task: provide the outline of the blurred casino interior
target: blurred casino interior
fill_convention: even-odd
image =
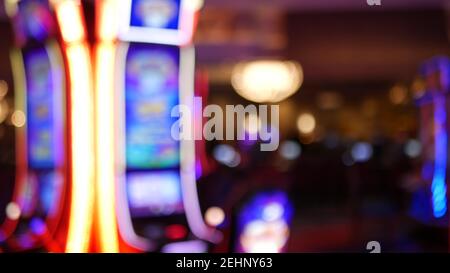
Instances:
[[[381,0],[381,5],[368,5],[366,0],[271,0],[250,1],[228,0],[80,0],[1,0],[0,16],[0,252],[348,252],[371,252],[370,241],[380,246],[382,252],[449,252],[450,236],[447,184],[450,179],[447,138],[450,130],[450,2],[443,0]],[[279,147],[274,151],[260,151],[260,140],[197,140],[193,142],[177,142],[169,137],[171,122],[170,107],[195,95],[203,98],[203,106],[215,104],[224,109],[226,105],[279,105]],[[261,128],[259,116],[248,115],[246,134],[258,133]],[[126,18],[116,13],[118,2],[128,7]]]

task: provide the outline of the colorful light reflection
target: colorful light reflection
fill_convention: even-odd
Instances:
[[[431,189],[432,195],[433,213],[436,218],[442,217],[446,214],[447,208],[447,203],[446,192],[447,194],[446,179],[447,153],[448,138],[445,126],[447,119],[445,100],[445,96],[436,96],[434,100],[435,108],[434,112],[435,126],[435,160],[434,171]]]

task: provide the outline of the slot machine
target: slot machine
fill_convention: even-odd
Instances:
[[[423,183],[413,195],[411,213],[413,217],[426,225],[446,229],[448,222],[448,194],[447,190],[448,180],[448,165],[449,145],[448,136],[450,125],[450,118],[448,112],[450,105],[449,93],[450,89],[450,60],[445,57],[436,57],[425,62],[421,68],[420,75],[424,85],[424,89],[416,101],[419,108],[420,123],[419,136],[423,146],[422,157],[423,164],[421,174]]]
[[[209,244],[221,238],[219,233],[205,224],[201,213],[196,185],[195,140],[177,140],[171,136],[172,125],[178,120],[170,115],[174,106],[183,105],[193,109],[194,91],[195,51],[191,43],[200,1],[182,0],[139,0],[123,1],[106,0],[97,2],[96,93],[96,109],[97,189],[97,220],[100,252],[206,252]]]
[[[93,139],[92,91],[90,55],[87,43],[81,2],[73,0],[48,1],[42,0],[28,0],[14,1],[4,1],[14,29],[16,48],[11,51],[15,90],[15,111],[13,117],[16,127],[16,179],[13,197],[7,208],[8,219],[1,225],[1,233],[9,251],[87,252],[89,248],[92,216],[94,171],[93,166]]]
[[[268,189],[254,192],[242,201],[233,214],[233,228],[230,241],[231,247],[231,251],[237,253],[282,253],[286,251],[290,233],[290,229],[293,216],[293,206],[286,192],[278,189]]]

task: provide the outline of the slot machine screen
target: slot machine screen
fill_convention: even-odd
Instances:
[[[52,169],[61,164],[62,158],[62,145],[61,141],[62,137],[62,123],[61,119],[63,106],[61,101],[57,102],[59,94],[54,85],[59,80],[53,77],[55,74],[51,67],[49,56],[45,48],[32,50],[24,55],[27,87],[27,136],[29,169]]]
[[[172,137],[171,132],[172,125],[176,122],[176,118],[171,116],[172,108],[178,104],[179,98],[179,81],[178,77],[179,63],[179,49],[171,46],[131,44],[128,53],[126,67],[125,117],[126,131],[126,141],[127,191],[131,214],[136,217],[161,216],[170,215],[182,211],[181,185],[179,176],[180,154],[180,143]]]
[[[128,193],[132,215],[133,217],[158,216],[170,215],[183,212],[183,206],[181,197],[180,180],[179,172],[173,171],[162,171],[160,172],[141,174],[132,174],[128,176]]]
[[[169,29],[174,30],[178,29],[180,16],[179,12],[180,0],[132,0],[131,9],[131,14],[130,25],[133,27],[143,27],[159,29]]]
[[[26,130],[28,165],[29,172],[28,177],[29,185],[26,194],[24,194],[26,211],[30,214],[36,212],[40,214],[49,216],[54,215],[57,211],[60,195],[63,188],[63,178],[58,169],[62,167],[63,163],[63,144],[64,146],[63,128],[64,124],[63,119],[64,104],[62,84],[62,68],[54,65],[50,59],[56,57],[56,53],[43,46],[27,50],[24,54],[24,60],[26,79],[26,115],[27,125]]]
[[[173,47],[131,45],[129,51],[126,78],[126,160],[128,169],[153,169],[174,168],[179,165],[179,143],[171,137],[171,128],[177,118],[171,117],[171,109],[178,104],[178,70],[179,50]]]

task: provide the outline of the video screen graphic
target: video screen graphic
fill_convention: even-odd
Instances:
[[[61,163],[61,150],[62,128],[59,120],[62,114],[62,101],[58,102],[56,100],[58,90],[55,90],[55,80],[53,75],[49,56],[45,48],[43,47],[28,52],[24,55],[27,87],[27,138],[29,167],[32,169],[50,169],[55,167]]]
[[[171,215],[183,212],[183,208],[182,199],[180,177],[178,171],[157,171],[159,172],[143,173],[133,173],[128,175],[127,184],[128,199],[130,206],[130,210],[133,217],[162,216]]]
[[[180,0],[132,0],[130,25],[134,27],[145,27],[159,29],[170,29],[174,30],[178,29],[179,21],[179,12]]]
[[[179,143],[171,137],[171,127],[176,122],[176,118],[171,116],[171,109],[178,104],[178,83],[179,49],[172,47],[136,44],[130,46],[126,67],[126,92],[125,96],[126,106],[126,156],[127,168],[140,170],[147,169],[176,168],[179,164]]]

